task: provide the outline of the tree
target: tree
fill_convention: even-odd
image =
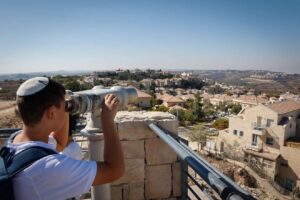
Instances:
[[[161,106],[158,106],[154,109],[155,111],[168,112],[169,109],[165,106],[163,105],[159,105]]]
[[[157,105],[158,105],[158,101],[155,94],[153,94],[155,93],[151,94],[151,100],[150,101],[151,107],[153,107]]]
[[[217,119],[212,125],[212,127],[216,128],[217,129],[222,130],[228,128],[229,122],[227,118],[219,118],[221,119]]]
[[[225,92],[225,90],[218,85],[217,85],[213,87],[210,87],[208,90],[208,92],[211,94],[221,94]]]
[[[203,109],[203,113],[206,118],[208,118],[215,115],[216,113],[216,111],[213,106],[205,106]]]
[[[196,120],[199,121],[203,120],[204,115],[202,109],[202,105],[200,97],[200,95],[198,94],[195,95],[195,100],[193,104],[193,108],[192,111],[194,115]]]
[[[188,99],[185,103],[185,108],[192,110],[193,106],[194,100]]]
[[[78,81],[74,80],[70,80],[64,83],[64,87],[68,90],[74,91],[73,92],[81,90],[80,89],[80,85]]]
[[[202,124],[200,125],[194,126],[190,132],[189,133],[189,138],[190,140],[198,143],[198,151],[199,149],[199,144],[201,144],[201,146],[204,146],[206,142],[208,133],[207,134],[207,130]]]
[[[228,107],[226,103],[222,102],[220,102],[218,106],[218,109],[223,112],[227,113],[228,109]]]
[[[235,114],[237,114],[242,110],[242,106],[239,104],[233,104],[231,107],[231,112]]]
[[[190,110],[185,110],[183,113],[183,119],[184,121],[188,121],[192,123],[196,122],[195,121],[195,116],[194,116],[192,111]]]
[[[179,121],[180,126],[181,125],[184,125],[185,120],[184,119],[184,111],[180,109],[173,109],[170,113],[176,116],[178,121]]]

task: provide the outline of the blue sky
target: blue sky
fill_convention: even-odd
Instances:
[[[300,0],[205,0],[138,0],[134,1],[92,0],[0,0],[0,73],[8,73],[63,70],[102,70],[122,68],[193,69],[262,69],[295,73],[300,73]]]

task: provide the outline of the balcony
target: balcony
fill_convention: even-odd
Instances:
[[[266,124],[257,124],[257,122],[253,122],[252,124],[251,122],[251,127],[252,133],[257,135],[261,136],[265,134],[265,130],[267,126]]]
[[[187,146],[185,141],[177,136],[178,123],[175,116],[167,113],[155,112],[119,112],[115,120],[120,138],[123,148],[126,168],[124,176],[109,185],[109,198],[100,198],[105,200],[150,199],[230,199],[254,199],[250,194],[241,188],[234,182],[211,165]],[[90,158],[92,153],[90,146],[93,141],[84,140],[85,137],[77,135],[78,140]],[[97,199],[97,187],[92,188],[91,199]],[[195,178],[195,173],[208,185],[204,188],[202,184]]]
[[[300,138],[298,137],[292,137],[294,138],[289,138],[289,139],[285,141],[285,146],[289,147],[294,148],[300,149]]]
[[[244,147],[246,150],[250,150],[258,152],[262,152],[263,150],[263,144],[261,143],[256,144],[247,145]]]

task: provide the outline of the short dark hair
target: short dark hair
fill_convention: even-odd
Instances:
[[[26,126],[31,126],[31,127],[40,122],[41,119],[46,109],[53,105],[54,105],[58,108],[60,107],[60,103],[64,98],[65,93],[65,89],[64,86],[57,82],[49,78],[49,82],[47,86],[40,91],[32,95],[26,96],[17,96],[17,101],[16,99],[17,106],[16,111],[17,115],[19,115]]]

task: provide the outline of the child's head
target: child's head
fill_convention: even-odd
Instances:
[[[17,93],[17,113],[21,118],[26,126],[33,127],[40,122],[46,110],[52,106],[54,106],[59,109],[62,101],[63,103],[65,92],[65,88],[60,84],[51,79],[44,77],[36,77],[26,81],[18,88]]]

